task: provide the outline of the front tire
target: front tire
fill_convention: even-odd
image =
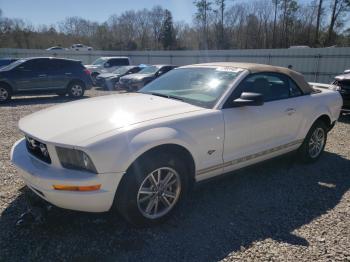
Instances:
[[[327,135],[328,129],[323,121],[318,120],[314,123],[310,129],[299,150],[301,160],[306,163],[310,163],[315,162],[319,159],[323,152],[326,144],[327,139]]]
[[[136,226],[145,226],[159,224],[166,220],[173,212],[183,198],[188,188],[188,181],[185,167],[182,161],[172,156],[164,154],[155,158],[144,157],[133,164],[133,165],[124,176],[118,188],[116,195],[115,203],[119,212],[127,221]]]
[[[75,98],[80,98],[84,95],[85,89],[84,85],[80,82],[73,82],[69,84],[68,89],[68,93],[70,97]]]
[[[5,85],[0,85],[0,103],[5,103],[11,100],[12,95],[12,91],[11,88]]]

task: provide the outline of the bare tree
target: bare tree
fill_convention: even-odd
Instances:
[[[218,13],[219,13],[220,20],[219,25],[220,25],[218,43],[219,43],[218,47],[222,49],[226,47],[227,45],[225,37],[225,21],[224,23],[225,17],[225,12],[227,5],[227,0],[215,0],[215,4],[217,5],[217,10],[214,10]]]
[[[201,40],[203,41],[201,47],[204,47],[204,49],[208,49],[208,20],[209,14],[212,10],[212,2],[208,0],[195,0],[194,3],[197,9],[197,11],[195,15],[196,20],[200,23],[202,32],[202,36],[203,36]]]
[[[268,0],[242,1],[234,2],[228,6],[229,0],[195,0],[196,13],[192,24],[174,21],[171,12],[159,6],[148,9],[125,11],[119,14],[110,16],[105,22],[99,23],[79,17],[69,17],[54,25],[45,25],[33,26],[27,21],[5,17],[0,9],[0,47],[31,48],[45,48],[55,45],[68,46],[80,42],[92,46],[96,49],[109,50],[194,49],[215,49],[252,48],[281,48],[296,45],[322,46],[332,44],[343,46],[350,46],[350,29],[346,20],[350,14],[350,0],[311,0],[307,2],[300,0]],[[325,17],[330,17],[328,24]],[[329,4],[329,8],[325,7]]]
[[[273,49],[275,47],[276,35],[276,30],[277,16],[279,1],[280,0],[272,0],[274,5],[274,15],[273,30],[272,45]]]
[[[333,2],[331,6],[332,11],[331,14],[331,18],[330,23],[328,29],[328,35],[326,43],[328,44],[328,45],[333,43],[334,33],[334,28],[338,20],[344,12],[349,11],[350,4],[350,0],[333,0]]]
[[[165,10],[160,6],[156,6],[152,8],[152,9],[149,13],[149,18],[152,29],[153,47],[153,49],[159,49],[161,45],[160,44],[160,39],[162,26],[164,22],[165,16]]]
[[[323,0],[318,0],[317,12],[317,16],[315,32],[315,44],[318,45],[319,43],[319,35],[321,19],[323,12],[322,3],[323,5]]]

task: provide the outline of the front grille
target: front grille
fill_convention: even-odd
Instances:
[[[26,146],[29,153],[30,153],[39,159],[47,163],[51,164],[51,160],[46,144],[40,142],[30,137],[26,136]]]

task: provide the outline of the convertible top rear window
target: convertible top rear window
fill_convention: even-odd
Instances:
[[[188,103],[208,108],[212,108],[219,99],[243,70],[237,68],[215,67],[192,67],[190,68],[181,68],[175,69],[145,86],[140,92],[145,93],[156,94],[181,100]]]

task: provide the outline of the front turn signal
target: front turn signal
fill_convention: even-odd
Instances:
[[[78,186],[64,185],[53,185],[53,187],[55,190],[68,191],[95,191],[100,189],[101,188],[101,184],[97,184],[99,185],[82,186]]]

